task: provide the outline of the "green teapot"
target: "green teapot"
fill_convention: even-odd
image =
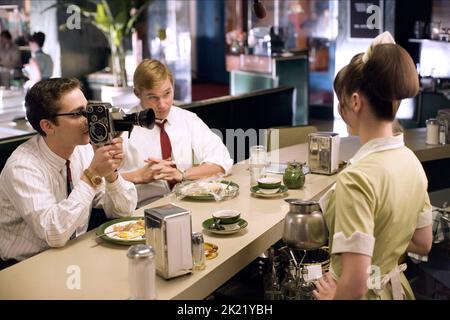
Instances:
[[[305,176],[303,172],[303,164],[295,161],[291,161],[293,162],[288,162],[288,163],[287,167],[283,176],[283,183],[290,189],[299,189],[303,187],[305,182]]]

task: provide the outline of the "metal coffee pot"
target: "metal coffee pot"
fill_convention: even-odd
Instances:
[[[290,204],[290,208],[284,220],[284,225],[283,240],[289,247],[302,250],[312,250],[317,249],[327,244],[328,240],[328,230],[318,202],[314,201],[306,201],[299,199],[286,199],[285,201]]]

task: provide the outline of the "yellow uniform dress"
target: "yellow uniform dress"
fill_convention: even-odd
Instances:
[[[405,252],[415,230],[431,224],[431,207],[427,191],[427,178],[419,161],[410,149],[404,146],[403,135],[392,137],[375,139],[366,143],[350,161],[350,165],[339,174],[335,185],[320,201],[330,235],[331,271],[335,279],[339,279],[342,271],[341,253],[348,252],[372,256],[372,265],[369,273],[369,289],[364,297],[366,299],[415,299],[411,288],[398,263],[399,259]]]

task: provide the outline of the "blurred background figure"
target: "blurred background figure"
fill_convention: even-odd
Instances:
[[[9,87],[10,83],[10,78],[14,78],[16,70],[20,70],[21,66],[21,54],[18,47],[12,40],[11,33],[7,30],[3,30],[0,34],[0,86]]]
[[[29,45],[31,52],[31,57],[28,63],[24,68],[24,73],[29,79],[25,84],[25,88],[31,88],[37,81],[48,79],[52,77],[53,71],[53,61],[50,55],[43,52],[42,48],[44,44],[45,40],[45,34],[42,32],[36,32],[29,38]]]

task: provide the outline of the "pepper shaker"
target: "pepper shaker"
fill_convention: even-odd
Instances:
[[[204,241],[203,234],[200,232],[194,232],[192,235],[192,247],[193,265],[193,269],[196,270],[201,270],[205,269],[206,265],[205,264],[206,256],[205,258]]]

